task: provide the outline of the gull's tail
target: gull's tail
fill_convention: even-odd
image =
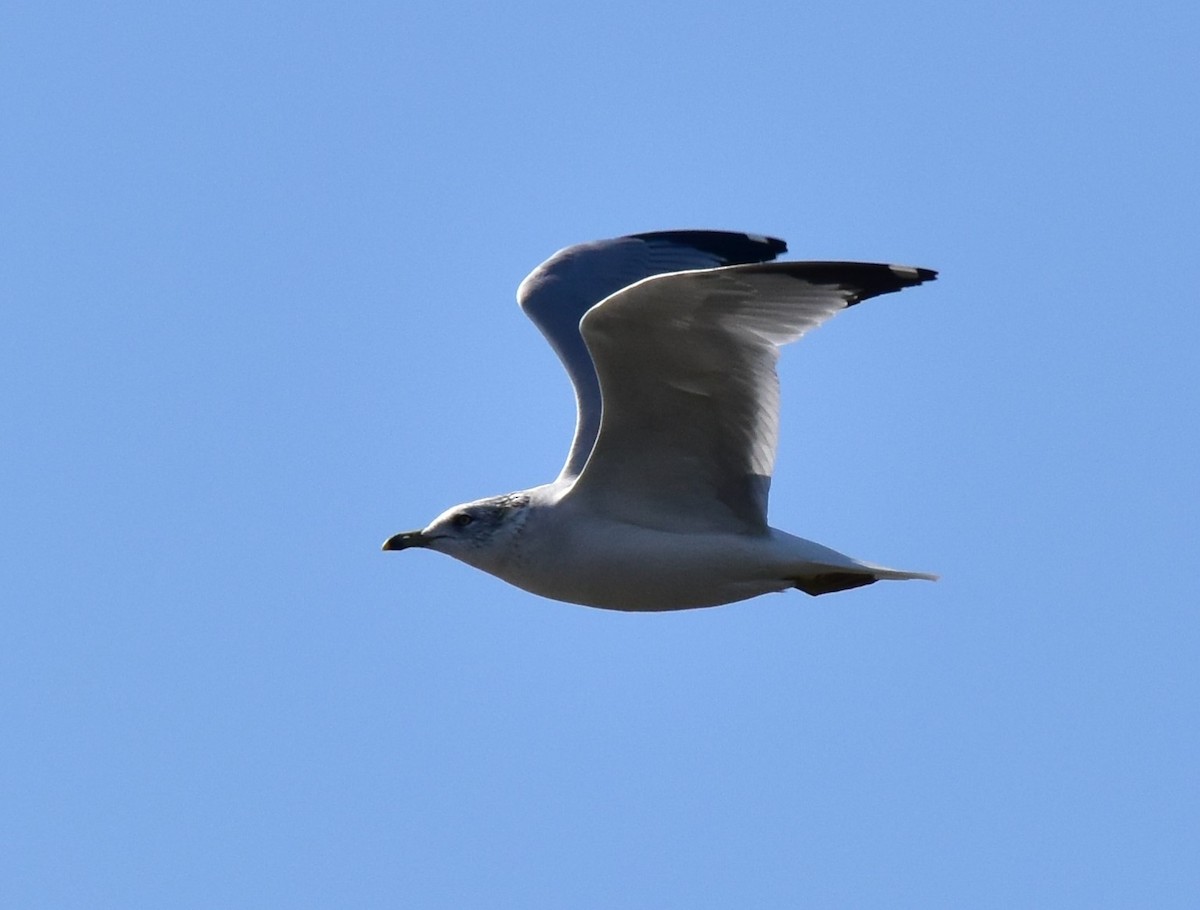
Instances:
[[[937,581],[939,577],[934,574],[904,571],[863,564],[860,569],[851,569],[844,567],[830,567],[829,571],[818,571],[813,574],[792,579],[793,587],[813,596],[861,587],[882,580],[920,580]]]

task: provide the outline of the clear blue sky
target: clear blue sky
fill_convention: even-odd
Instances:
[[[10,3],[0,15],[0,502],[1,615],[0,905],[16,908],[391,908],[1200,907],[1200,545],[1197,399],[1200,17],[1194,2],[1086,3],[448,3]],[[797,258],[901,261],[942,270],[938,283],[851,310],[786,352],[774,524],[870,560],[943,573],[940,584],[885,584],[813,600],[796,592],[690,614],[629,616],[546,602],[433,553],[380,554],[380,541],[457,501],[534,485],[558,471],[572,428],[571,393],[555,359],[513,304],[518,280],[561,245],[623,233],[677,227],[729,228],[784,236]]]

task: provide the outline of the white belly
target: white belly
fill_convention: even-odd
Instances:
[[[587,534],[579,533],[579,524],[553,522],[557,527],[528,528],[503,564],[485,568],[509,583],[544,597],[601,608],[628,611],[662,611],[714,606],[791,588],[792,580],[818,553],[835,558],[843,565],[854,561],[825,548],[774,530],[763,536],[732,534],[676,534],[615,523],[587,522]],[[814,549],[806,554],[804,544]]]

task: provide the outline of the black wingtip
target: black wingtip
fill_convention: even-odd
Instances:
[[[708,230],[671,230],[628,235],[634,238],[649,241],[658,241],[692,247],[718,258],[725,264],[746,264],[772,261],[787,250],[787,243],[779,238],[745,233]]]
[[[813,284],[839,287],[848,293],[847,305],[852,305],[882,294],[892,293],[936,279],[936,270],[895,264],[828,261],[786,261],[784,262],[747,264],[738,268],[747,272],[768,272],[787,275]]]
[[[932,269],[893,264],[886,266],[905,286],[913,286],[929,281],[937,280],[938,272]]]
[[[845,287],[853,288],[855,292],[850,305],[861,302],[872,297],[895,292],[910,287],[917,286],[925,282],[935,280],[938,273],[931,269],[894,264],[855,264],[845,272],[841,282]]]

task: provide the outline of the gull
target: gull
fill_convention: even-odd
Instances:
[[[793,588],[814,596],[868,585],[883,579],[937,579],[935,575],[876,566],[768,526],[767,503],[779,432],[779,386],[775,367],[780,348],[858,302],[935,279],[935,270],[877,263],[774,261],[788,246],[774,237],[721,231],[680,230],[638,234],[567,247],[537,267],[518,287],[518,303],[555,350],[574,386],[578,414],[574,436],[564,467],[554,481],[534,488],[453,506],[422,529],[396,534],[383,543],[383,550],[434,549],[536,595],[576,604],[621,611],[663,611],[716,606]]]

